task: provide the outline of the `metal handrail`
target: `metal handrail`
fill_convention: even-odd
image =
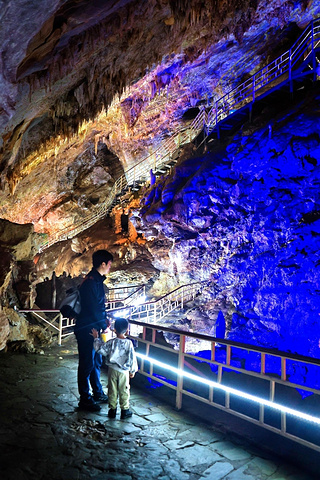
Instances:
[[[225,411],[312,449],[320,452],[320,441],[310,436],[306,438],[301,430],[289,420],[293,410],[296,417],[320,423],[320,417],[312,416],[302,402],[296,409],[288,409],[286,405],[280,405],[284,389],[291,393],[295,388],[320,396],[320,385],[309,386],[303,378],[295,371],[314,369],[320,379],[320,360],[314,358],[227,340],[207,335],[131,320],[130,325],[130,336],[138,345],[137,354],[140,365],[139,373],[176,391],[176,408],[181,409],[184,395],[206,404]],[[156,341],[157,332],[166,332],[178,337],[175,350]],[[250,407],[245,410],[234,402],[235,398],[254,396],[255,408],[250,397]],[[198,347],[197,354],[188,353],[188,343],[192,339],[206,342],[206,346]],[[262,394],[253,394],[255,379],[260,381],[258,389],[262,388],[261,379],[265,385]],[[277,421],[268,418],[267,414],[272,406],[276,407],[278,416]],[[230,373],[242,374],[237,377],[238,387],[234,389]],[[256,355],[254,364],[242,365],[251,354]],[[198,379],[207,385],[206,394],[199,387]],[[209,350],[211,358],[205,358],[199,353],[204,350]],[[275,367],[274,359],[279,359],[279,368]],[[152,335],[148,336],[146,331],[151,331]],[[203,368],[203,363],[211,368]]]
[[[116,303],[123,303],[123,305],[129,305],[134,302],[138,299],[142,297],[144,302],[145,294],[145,285],[140,286],[124,287],[117,287],[113,289],[109,289],[108,296],[108,300],[106,303],[106,307],[109,311],[116,308]]]
[[[135,307],[129,306],[130,310],[129,315],[130,321],[135,320],[150,321],[150,323],[159,323],[161,319],[170,313],[175,309],[179,308],[183,308],[184,304],[194,299],[196,296],[207,283],[208,282],[197,282],[190,284],[181,286],[170,292],[157,300],[149,301]]]
[[[259,95],[260,90],[284,75],[288,74],[289,80],[292,81],[292,73],[293,68],[300,60],[305,61],[319,44],[319,41],[315,43],[315,39],[320,38],[320,17],[310,23],[290,49],[262,68],[248,79],[228,92],[216,101],[214,105],[208,113],[208,122],[206,126],[206,132],[208,136],[219,122],[235,111],[241,108],[246,104],[254,102]]]
[[[195,298],[196,295],[208,282],[196,282],[196,283],[181,286],[156,300],[144,302],[135,306],[135,300],[140,296],[145,294],[145,286],[143,285],[125,299],[124,306],[116,307],[112,305],[115,301],[110,301],[111,305],[106,300],[107,314],[109,316],[116,312],[123,310],[125,316],[129,316],[130,319],[138,319],[142,318],[158,322],[166,315],[176,308],[182,308],[185,302]],[[58,332],[58,344],[61,345],[62,339],[72,334],[69,329],[75,326],[75,319],[63,317],[60,310],[54,309],[36,309],[19,309],[19,313],[30,313],[37,316],[37,318],[50,325],[54,330]],[[57,314],[51,322],[44,316],[40,315],[40,312],[44,314],[48,313]],[[58,325],[54,323],[58,318]]]
[[[108,294],[109,298],[112,297],[114,297],[111,299],[117,299],[122,298],[121,295],[125,295],[132,292],[142,288],[144,287],[140,285],[132,285],[134,286],[129,285],[127,286],[122,286],[111,288],[108,289]]]
[[[207,113],[203,107],[191,123],[187,126],[181,126],[173,135],[168,138],[151,154],[129,169],[115,181],[109,196],[106,200],[97,210],[80,221],[77,225],[68,227],[47,238],[43,242],[38,251],[42,251],[57,242],[71,238],[93,225],[104,217],[110,210],[117,196],[121,194],[123,190],[138,182],[146,183],[151,168],[155,170],[164,166],[172,158],[172,154],[181,146],[191,142],[203,129],[206,139],[218,125],[222,121],[230,115],[244,106],[253,103],[263,93],[263,89],[283,77],[290,82],[290,91],[292,91],[292,83],[293,79],[292,72],[298,63],[303,63],[315,50],[320,44],[320,17],[309,24],[290,49],[259,70],[248,79],[218,99]],[[316,69],[315,61],[313,61],[313,71]]]

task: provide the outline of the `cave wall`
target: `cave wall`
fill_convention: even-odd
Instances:
[[[159,270],[168,278],[176,277],[178,283],[197,280],[208,280],[209,288],[205,304],[199,308],[199,315],[205,313],[209,332],[212,324],[218,326],[217,318],[225,322],[226,336],[230,339],[319,357],[320,266],[320,163],[319,108],[320,92],[318,86],[311,96],[280,112],[276,105],[270,106],[252,124],[248,124],[232,138],[211,148],[201,157],[194,151],[192,156],[178,164],[172,177],[157,182],[145,195],[141,209],[136,211],[133,220],[138,231],[143,232],[148,240],[147,245]]]
[[[36,230],[50,236],[93,213],[108,198],[114,181],[126,170],[154,151],[179,128],[188,123],[193,110],[208,105],[289,48],[309,22],[320,14],[319,2],[280,0],[211,1],[121,0],[114,2],[75,0],[31,2],[9,0],[1,11],[0,132],[0,216],[14,222],[33,224]],[[248,126],[226,144],[212,147],[204,157],[191,146],[185,148],[173,176],[161,179],[146,192],[140,209],[135,200],[128,207],[134,214],[126,232],[122,231],[121,212],[114,212],[115,229],[106,220],[70,241],[60,243],[35,258],[37,279],[30,280],[33,264],[27,253],[33,249],[29,240],[19,240],[23,226],[17,230],[18,250],[4,240],[3,273],[0,294],[6,303],[12,283],[10,272],[17,270],[14,295],[22,306],[33,306],[36,284],[52,275],[79,278],[90,269],[92,252],[98,248],[110,248],[117,259],[109,281],[114,284],[155,282],[150,294],[159,295],[193,279],[211,281],[204,306],[192,318],[195,327],[210,325],[210,332],[217,333],[217,319],[224,324],[228,337],[317,355],[316,314],[318,294],[317,261],[318,212],[317,181],[318,156],[317,109],[318,99],[315,95],[312,105],[305,103],[305,111],[289,111],[274,122],[261,119],[260,125]],[[300,327],[307,331],[305,340],[295,340]]]
[[[151,0],[147,2],[136,0],[118,0],[113,2],[80,0],[44,0],[38,1],[8,0],[0,11],[1,28],[0,35],[0,216],[13,222],[34,223],[36,231],[55,237],[59,231],[83,220],[101,206],[119,175],[153,153],[178,129],[188,124],[190,109],[210,104],[289,48],[311,20],[320,14],[319,2],[280,0],[216,0],[193,0],[187,1]]]
[[[8,344],[18,344],[22,342],[24,345],[28,345],[28,351],[34,351],[35,348],[33,344],[35,336],[42,335],[42,341],[44,337],[37,326],[31,326],[25,317],[17,312],[15,308],[31,308],[35,297],[35,290],[33,286],[33,282],[35,278],[35,266],[33,260],[38,247],[38,235],[34,233],[34,227],[30,224],[21,225],[0,219],[0,350],[4,349]]]

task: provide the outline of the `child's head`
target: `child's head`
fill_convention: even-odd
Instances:
[[[123,318],[119,318],[115,320],[114,329],[116,332],[116,333],[120,335],[126,333],[126,332],[128,329],[129,323],[127,319]]]

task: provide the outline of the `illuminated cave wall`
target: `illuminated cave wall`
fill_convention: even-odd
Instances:
[[[155,256],[161,242],[166,242],[166,251],[156,262],[171,269],[171,275],[177,275],[182,284],[187,279],[210,280],[210,300],[201,308],[207,317],[207,330],[219,336],[225,327],[227,338],[235,340],[319,357],[320,269],[320,122],[318,107],[320,96],[315,94],[312,98],[286,112],[278,115],[271,110],[260,121],[237,134],[229,144],[217,146],[202,157],[196,155],[177,166],[173,177],[157,183],[145,198],[144,205],[134,218],[135,224],[149,238],[149,249]]]

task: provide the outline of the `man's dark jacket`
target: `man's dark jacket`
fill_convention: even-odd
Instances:
[[[101,275],[94,267],[88,274],[80,287],[81,307],[81,311],[76,321],[75,332],[84,331],[91,332],[91,329],[94,328],[99,331],[101,329],[105,330],[110,323],[106,317],[104,281],[106,277]]]

